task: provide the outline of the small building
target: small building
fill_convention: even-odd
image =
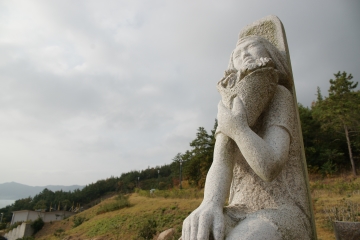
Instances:
[[[19,211],[14,211],[12,216],[11,225],[12,225],[17,222],[19,222],[34,221],[40,217],[44,222],[59,221],[71,216],[75,214],[74,212],[62,211],[41,212],[39,211],[21,210]]]

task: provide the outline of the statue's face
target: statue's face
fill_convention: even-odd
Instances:
[[[232,60],[234,68],[238,70],[237,81],[233,91],[243,101],[247,114],[248,125],[253,127],[260,115],[268,105],[274,94],[275,86],[278,82],[278,74],[275,70],[274,65],[266,48],[260,39],[253,37],[242,39],[240,39],[239,42],[234,51]],[[231,102],[228,101],[229,107],[231,106]]]
[[[249,38],[251,39],[246,39],[236,46],[233,56],[233,61],[235,69],[240,70],[248,68],[252,68],[250,66],[255,64],[256,59],[258,59],[266,57],[270,57],[266,49],[262,43],[258,40]]]

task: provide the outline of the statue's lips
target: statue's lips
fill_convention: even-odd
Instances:
[[[278,71],[271,67],[266,67],[255,70],[241,79],[237,78],[235,83],[230,85],[223,86],[220,81],[217,86],[217,88],[221,95],[223,104],[230,109],[232,106],[232,102],[235,97],[239,96],[243,103],[247,112],[248,123],[251,127],[254,124],[261,113],[268,104],[273,95],[274,86],[278,85],[277,84],[278,78]]]

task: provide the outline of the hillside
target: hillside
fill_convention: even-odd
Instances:
[[[86,219],[80,226],[73,228],[74,223],[74,217],[69,218],[59,222],[47,223],[41,231],[35,235],[36,239],[49,240],[60,239],[53,234],[61,235],[61,239],[67,236],[67,239],[95,239],[99,240],[122,239],[140,239],[138,236],[139,231],[147,224],[148,220],[155,220],[157,224],[157,233],[173,227],[176,231],[175,239],[179,238],[181,234],[181,230],[182,222],[190,212],[196,208],[201,203],[202,197],[202,191],[191,189],[185,189],[182,194],[179,190],[167,191],[159,191],[157,196],[150,197],[147,191],[142,191],[138,193],[131,194],[129,198],[131,206],[120,210],[100,214],[96,214],[103,208],[116,202],[116,196],[106,200],[89,209],[77,214],[75,218],[84,218]],[[189,198],[171,198],[171,195],[181,197],[191,197]],[[161,197],[168,195],[168,197]]]
[[[98,214],[105,206],[109,206],[116,202],[116,195],[75,216],[86,219],[81,225],[73,228],[74,221],[74,217],[69,218],[59,222],[47,223],[43,229],[36,235],[36,239],[48,240],[63,239],[94,239],[98,240],[123,239],[139,239],[138,234],[149,218],[155,220],[157,224],[157,234],[164,230],[174,227],[176,230],[175,240],[179,238],[183,219],[202,202],[202,192],[195,189],[185,189],[181,191],[174,189],[173,190],[159,191],[155,196],[150,196],[147,191],[140,191],[130,195],[129,199],[131,206],[127,208],[109,212]],[[344,176],[333,178],[322,178],[318,176],[313,176],[310,183],[312,194],[318,238],[320,240],[335,240],[330,220],[333,216],[330,211],[336,206],[339,209],[346,207],[349,202],[357,206],[357,212],[352,212],[360,220],[360,178],[355,178]]]
[[[84,186],[75,185],[69,186],[54,185],[40,186],[29,186],[27,185],[14,182],[6,182],[8,183],[4,183],[0,184],[0,200],[15,200],[32,196],[32,197],[44,190],[46,188],[52,191],[56,191],[63,190],[64,192],[76,190],[74,189],[82,189]]]

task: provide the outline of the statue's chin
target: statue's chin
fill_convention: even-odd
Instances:
[[[245,107],[247,115],[248,124],[251,128],[255,124],[257,120],[260,115],[268,105],[272,98],[274,94],[278,81],[278,71],[270,66],[265,68],[261,68],[252,72],[240,80],[237,81],[233,87],[229,88],[225,88],[218,85],[218,89],[222,97],[222,101],[226,107],[231,108],[233,99],[238,96],[239,96],[243,103]]]

